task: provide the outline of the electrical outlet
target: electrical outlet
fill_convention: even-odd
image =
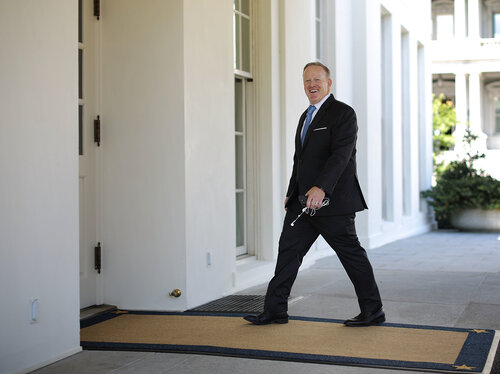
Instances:
[[[211,252],[207,252],[206,254],[207,266],[211,266],[212,264]]]

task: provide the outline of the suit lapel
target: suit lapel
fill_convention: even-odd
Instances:
[[[333,95],[330,94],[329,98],[322,104],[319,110],[314,117],[314,118],[309,127],[306,135],[304,141],[303,145],[301,144],[300,139],[300,131],[299,134],[299,143],[303,149],[304,148],[305,148],[312,133],[326,114],[327,111],[331,104],[333,103],[334,99]],[[302,122],[300,123],[303,123],[303,118],[305,118],[305,114],[304,113],[301,117]],[[300,126],[300,129],[302,129],[302,126]]]
[[[305,119],[305,118],[307,114],[307,110],[305,110],[301,116],[299,120],[298,126],[297,129],[295,141],[297,150],[302,150],[301,134]]]

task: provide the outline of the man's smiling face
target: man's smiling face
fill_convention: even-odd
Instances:
[[[319,102],[330,92],[330,88],[332,84],[332,80],[328,78],[324,69],[320,66],[310,65],[312,66],[307,67],[303,74],[304,89],[307,96],[311,105],[317,104]]]

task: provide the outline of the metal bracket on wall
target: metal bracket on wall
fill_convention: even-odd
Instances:
[[[98,18],[96,19],[99,20],[100,16],[100,0],[94,0],[94,16]]]
[[[95,251],[95,270],[97,270],[99,275],[101,272],[101,244],[99,241],[97,245],[94,249]]]
[[[94,142],[96,142],[98,147],[100,146],[101,134],[101,124],[100,117],[98,114],[97,119],[94,120]]]

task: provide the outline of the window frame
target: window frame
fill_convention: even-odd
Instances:
[[[432,34],[432,40],[450,40],[448,39],[438,39],[437,30],[437,20],[438,16],[448,15],[452,17],[453,21],[451,36],[453,39],[454,35],[454,26],[455,22],[454,5],[454,0],[432,0],[432,27],[433,25]]]
[[[317,61],[324,62],[325,58],[325,48],[324,33],[324,29],[325,21],[324,23],[325,5],[324,0],[315,0],[314,7],[314,33],[315,37],[314,52],[315,57]]]
[[[488,93],[489,103],[487,107],[489,112],[488,116],[489,120],[487,121],[486,126],[484,130],[489,137],[500,137],[500,128],[497,128],[497,119],[500,118],[500,113],[497,114],[497,105],[500,105],[500,80],[494,80],[486,85],[486,89]]]
[[[252,20],[253,4],[252,0],[233,0],[233,64],[234,74],[246,78],[253,78],[253,31]],[[248,40],[248,60],[249,66],[248,70],[244,70],[244,49],[242,26],[242,19],[248,20]],[[243,13],[242,8],[242,2],[248,2],[248,14]]]
[[[492,14],[492,37],[495,38],[500,38],[500,11],[494,11]]]

